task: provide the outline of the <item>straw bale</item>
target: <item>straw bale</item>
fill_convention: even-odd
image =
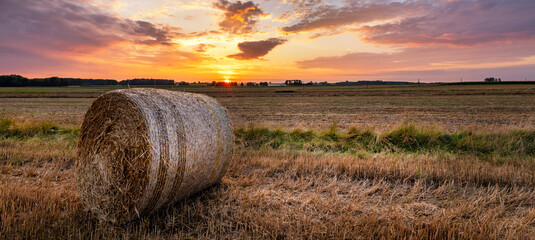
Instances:
[[[77,180],[81,198],[86,208],[102,220],[114,222],[124,222],[134,220],[177,202],[216,183],[222,178],[231,159],[233,147],[233,132],[226,110],[215,100],[204,95],[155,89],[127,89],[108,92],[94,101],[84,118],[79,139],[76,166]]]

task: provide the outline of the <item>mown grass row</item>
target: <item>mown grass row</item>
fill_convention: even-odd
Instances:
[[[242,148],[256,150],[274,150],[347,153],[354,154],[383,153],[436,153],[471,154],[485,158],[490,156],[511,157],[535,157],[535,130],[507,130],[483,132],[465,131],[450,133],[434,128],[417,126],[409,124],[404,124],[389,131],[378,133],[368,129],[362,129],[352,128],[347,131],[338,131],[335,125],[325,131],[317,131],[296,129],[291,131],[258,127],[240,128],[235,130],[235,143]],[[0,119],[0,139],[20,139],[39,138],[54,139],[59,137],[75,142],[79,132],[79,128],[63,128],[52,122],[39,122],[17,121],[9,119]]]
[[[351,153],[369,153],[392,152],[425,153],[442,152],[458,154],[473,154],[481,157],[496,156],[506,157],[511,156],[535,156],[535,130],[512,130],[492,132],[483,132],[463,131],[452,133],[448,133],[435,128],[418,127],[410,124],[406,124],[382,133],[377,133],[368,129],[351,128],[347,132],[337,131],[335,125],[325,132],[305,131],[298,129],[291,131],[287,131],[280,129],[256,128],[243,128],[235,130],[236,142],[246,148],[261,149],[281,149],[301,151],[311,151]]]

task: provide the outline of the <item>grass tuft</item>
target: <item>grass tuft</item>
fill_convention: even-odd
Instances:
[[[423,127],[410,124],[404,124],[389,131],[377,133],[369,129],[358,129],[354,127],[345,132],[336,130],[336,125],[334,124],[328,131],[318,132],[310,130],[306,131],[299,129],[288,131],[280,129],[271,130],[267,128],[240,128],[235,130],[236,142],[246,148],[259,149],[281,149],[293,151],[324,152],[336,152],[356,154],[388,152],[393,153],[442,153],[475,155],[485,159],[497,157],[524,156],[535,156],[535,130],[504,130],[493,132],[482,132],[462,131],[451,133],[432,127]]]
[[[26,139],[36,137],[48,137],[59,134],[61,135],[70,137],[74,139],[78,135],[79,129],[77,128],[62,128],[57,124],[53,122],[49,121],[43,121],[39,122],[33,121],[16,121],[12,119],[0,119],[0,139],[14,138],[15,139]]]

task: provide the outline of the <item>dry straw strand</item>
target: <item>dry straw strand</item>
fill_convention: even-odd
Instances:
[[[78,153],[76,168],[79,191],[86,208],[104,221],[123,222],[134,220],[177,202],[218,182],[224,175],[231,159],[233,148],[233,130],[226,110],[214,99],[204,95],[156,89],[139,89],[114,90],[101,96],[94,101],[84,118],[78,144]]]

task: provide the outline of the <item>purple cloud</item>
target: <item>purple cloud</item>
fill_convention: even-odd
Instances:
[[[432,6],[429,12],[422,16],[406,18],[398,22],[387,23],[373,26],[364,26],[359,30],[364,40],[375,43],[390,44],[412,44],[416,45],[437,44],[468,46],[490,42],[505,42],[534,39],[535,35],[535,1],[527,0],[461,0],[457,1],[440,1]]]
[[[294,9],[298,9],[307,8],[319,5],[319,4],[323,3],[323,0],[285,0],[287,1],[282,1],[294,7]]]
[[[391,53],[363,53],[359,52],[346,54],[340,56],[320,57],[310,60],[298,61],[297,66],[304,69],[315,68],[335,69],[340,70],[356,72],[377,72],[390,71],[398,69],[436,69],[451,68],[451,66],[460,66],[474,64],[519,62],[528,57],[535,55],[535,48],[531,47],[533,45],[527,42],[520,44],[505,44],[497,43],[489,44],[484,47],[464,48],[449,46],[423,46],[403,49],[402,51]]]
[[[0,45],[7,47],[29,50],[52,51],[86,52],[92,49],[108,46],[114,43],[124,41],[140,44],[153,45],[157,44],[166,45],[172,44],[171,39],[177,35],[176,30],[170,27],[160,27],[152,23],[144,21],[138,21],[117,17],[95,7],[90,6],[81,1],[52,0],[46,1],[12,0],[5,0],[0,3]]]
[[[228,55],[227,57],[236,59],[241,60],[258,59],[263,56],[267,55],[273,48],[286,42],[288,40],[277,38],[271,38],[266,40],[258,41],[243,42],[238,44],[238,48],[240,49],[241,53],[234,54],[232,55]]]
[[[391,2],[379,1],[379,3],[363,3],[355,1],[348,1],[347,5],[339,8],[329,5],[321,5],[316,7],[313,11],[309,11],[298,23],[282,28],[282,31],[290,33],[294,33],[321,30],[336,30],[337,28],[344,27],[348,25],[369,23],[373,21],[382,20],[387,20],[402,16],[404,16],[418,12],[428,4],[413,1],[403,2]]]
[[[206,58],[195,53],[179,51],[174,48],[158,48],[151,50],[151,54],[158,57],[151,58],[142,54],[133,56],[130,51],[132,47],[125,50],[117,44],[134,45],[169,46],[173,44],[173,39],[190,37],[182,32],[180,28],[159,25],[144,21],[136,21],[109,13],[102,9],[90,5],[84,0],[53,0],[41,1],[19,0],[1,0],[0,5],[0,72],[7,73],[46,73],[51,75],[61,73],[76,73],[85,72],[89,74],[96,74],[103,72],[115,73],[116,69],[112,67],[115,63],[143,64],[148,66],[182,64],[182,66],[202,61]],[[92,61],[92,56],[109,62],[101,63]]]
[[[410,45],[442,44],[467,46],[490,42],[506,42],[520,40],[529,40],[535,38],[535,1],[527,0],[441,0],[437,1],[417,0],[400,2],[388,0],[378,1],[364,1],[348,0],[343,8],[326,5],[316,6],[313,11],[308,12],[300,21],[292,25],[282,28],[283,32],[294,33],[316,31],[312,38],[343,33],[349,30],[356,32],[364,40],[372,43]],[[388,21],[387,23],[368,25],[376,21]]]

